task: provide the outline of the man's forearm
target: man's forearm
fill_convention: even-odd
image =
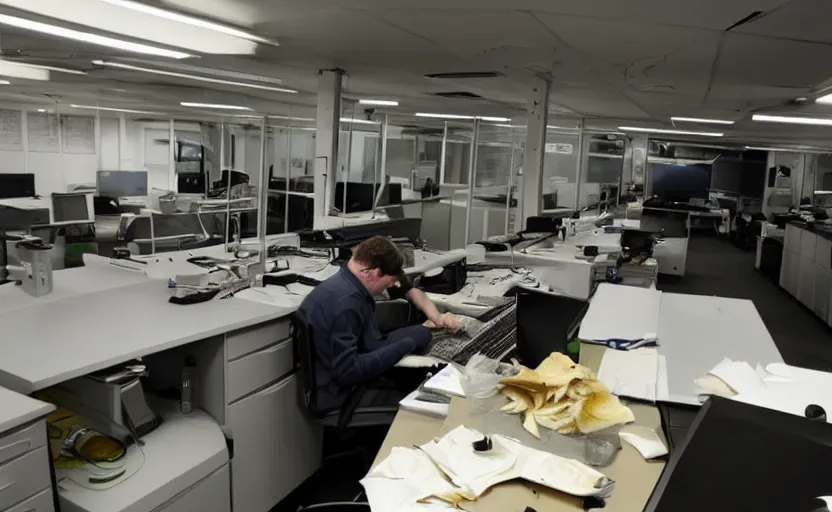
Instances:
[[[413,287],[405,296],[419,309],[427,316],[427,318],[435,323],[440,324],[441,322],[441,314],[433,303],[422,290]]]

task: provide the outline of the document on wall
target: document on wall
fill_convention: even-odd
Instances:
[[[45,113],[36,113],[30,112],[27,114],[28,136],[28,150],[32,152],[44,152],[55,153],[59,152],[59,121],[57,115]]]
[[[95,154],[95,121],[93,117],[87,116],[64,116],[61,123],[63,152],[75,154]]]
[[[0,150],[23,151],[22,142],[22,112],[15,110],[0,110]]]

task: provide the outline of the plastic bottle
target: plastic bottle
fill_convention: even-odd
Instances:
[[[192,411],[193,405],[193,389],[195,378],[195,369],[196,363],[193,356],[187,356],[182,368],[181,393],[181,400],[180,409],[183,414],[188,414]]]

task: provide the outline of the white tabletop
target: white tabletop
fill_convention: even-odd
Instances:
[[[658,326],[659,353],[666,357],[669,398],[671,402],[699,404],[693,381],[705,374],[724,358],[749,362],[753,367],[758,363],[764,366],[770,363],[782,363],[783,359],[754,305],[750,300],[684,294],[662,293]]]
[[[195,305],[176,305],[168,302],[170,292],[162,281],[149,281],[85,295],[82,300],[61,300],[0,314],[3,331],[0,341],[0,385],[27,394],[52,385],[138,357],[285,316],[295,309],[233,299],[215,300]]]
[[[0,387],[0,435],[6,432],[45,416],[55,410],[55,406],[51,404],[40,401],[4,388]]]
[[[4,206],[19,209],[51,209],[52,202],[50,196],[44,196],[46,197],[34,198],[30,197],[18,198],[12,198],[0,199],[0,206]]]

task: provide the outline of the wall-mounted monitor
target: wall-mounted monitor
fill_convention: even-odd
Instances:
[[[111,171],[103,170],[97,172],[96,191],[96,195],[101,196],[117,198],[121,197],[144,196],[148,196],[148,175],[147,171]]]
[[[666,201],[685,202],[692,198],[700,198],[707,199],[709,195],[709,189],[711,185],[711,169],[709,165],[702,164],[686,165],[650,163],[652,188],[652,193],[659,196]]]

